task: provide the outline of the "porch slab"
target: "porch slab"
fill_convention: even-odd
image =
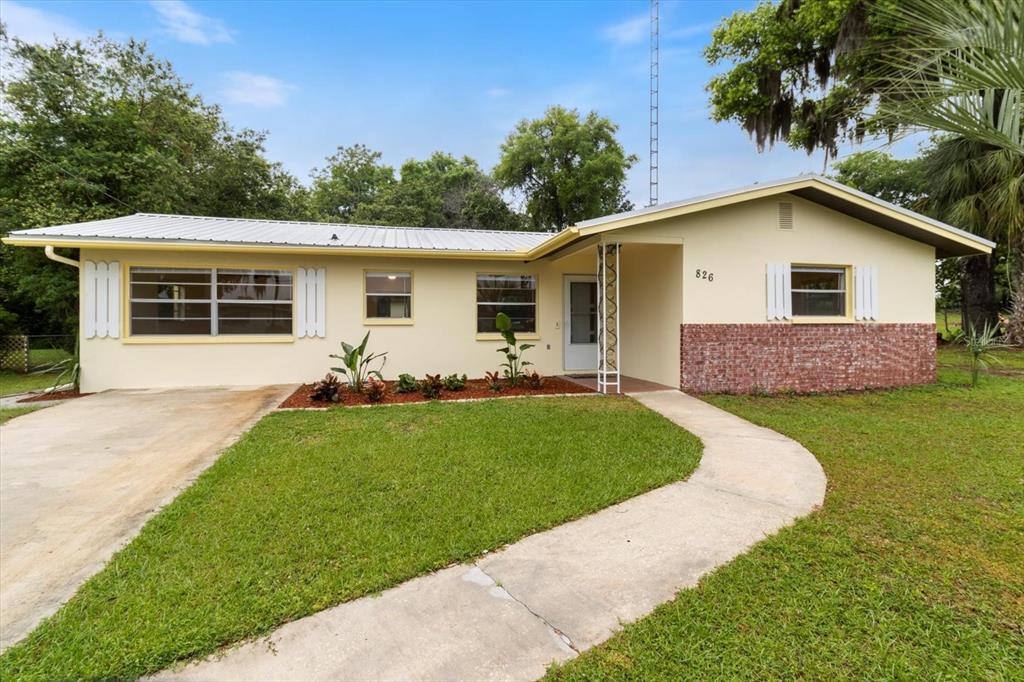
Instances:
[[[627,394],[669,390],[675,390],[675,387],[665,385],[633,377],[625,376],[620,377],[621,385],[621,393]],[[564,375],[563,378],[588,388],[597,392],[597,378],[596,374],[578,374],[576,375]]]

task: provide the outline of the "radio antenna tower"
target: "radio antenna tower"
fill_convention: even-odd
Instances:
[[[658,205],[658,157],[659,135],[659,114],[658,110],[659,96],[659,0],[650,0],[650,111],[649,115],[650,135],[649,158],[649,206]]]

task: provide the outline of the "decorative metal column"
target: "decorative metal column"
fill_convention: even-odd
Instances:
[[[620,243],[600,243],[597,248],[598,329],[598,391],[602,393],[620,393],[619,299],[619,261]]]

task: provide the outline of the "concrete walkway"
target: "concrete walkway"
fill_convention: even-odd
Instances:
[[[219,657],[159,674],[158,679],[197,680],[453,680],[533,680],[543,675],[550,662],[567,660],[610,637],[624,623],[640,618],[684,588],[695,586],[699,578],[823,503],[826,478],[816,459],[798,443],[676,391],[635,394],[635,398],[704,440],[702,463],[688,480],[666,486],[571,523],[529,537],[470,565],[458,565],[405,583],[381,594],[352,601],[285,625],[266,638],[244,644]]]
[[[265,387],[245,389],[120,390],[78,398],[18,417],[0,427],[0,648],[15,642],[69,598],[87,578],[100,569],[161,505],[172,499],[258,418],[276,406],[295,387]]]

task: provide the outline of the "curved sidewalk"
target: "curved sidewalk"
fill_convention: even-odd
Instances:
[[[797,442],[674,390],[635,394],[637,400],[698,436],[705,444],[700,466],[688,479],[639,496],[586,517],[524,539],[469,565],[458,565],[407,582],[381,594],[351,601],[283,626],[270,635],[230,650],[225,655],[158,674],[159,679],[203,680],[432,679],[537,679],[551,662],[569,659],[610,637],[624,623],[641,618],[681,589],[694,586],[699,578],[823,503],[826,477],[816,459]]]

